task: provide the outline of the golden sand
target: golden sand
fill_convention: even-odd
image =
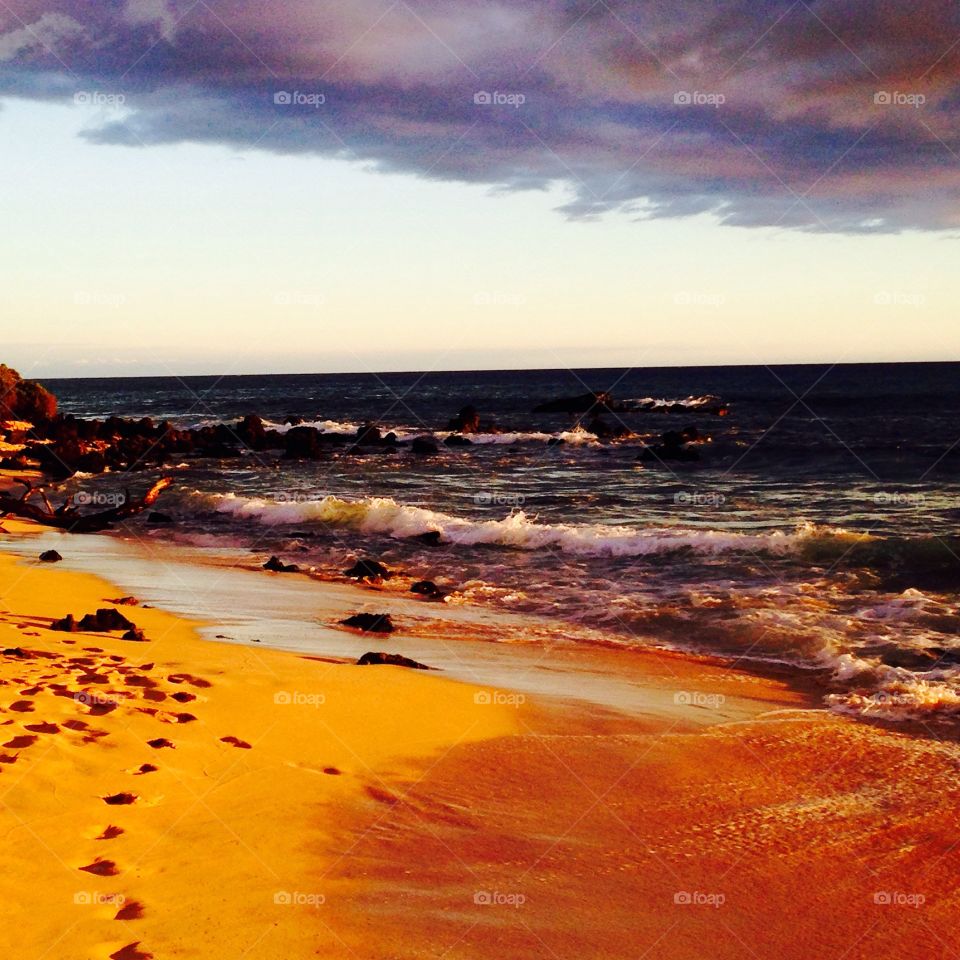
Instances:
[[[363,668],[259,648],[204,642],[186,620],[143,606],[116,606],[146,632],[146,644],[101,634],[52,632],[51,619],[112,605],[122,592],[99,578],[0,555],[0,787],[0,901],[15,908],[16,923],[0,924],[0,956],[32,958],[498,958],[844,958],[953,957],[960,879],[960,752],[954,742],[865,726],[817,709],[817,699],[778,682],[690,658],[592,650],[578,652],[642,691],[649,708],[632,716],[600,706],[482,690],[428,673],[385,667]],[[26,525],[3,521],[8,532],[24,532]]]

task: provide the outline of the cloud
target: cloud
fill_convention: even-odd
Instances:
[[[94,142],[138,147],[181,142],[221,143],[261,150],[343,157],[414,175],[519,190],[564,183],[572,193],[565,214],[593,218],[615,210],[641,219],[711,213],[725,224],[844,233],[960,227],[960,7],[945,0],[922,0],[910,5],[882,0],[735,0],[719,6],[686,0],[540,0],[536,3],[465,0],[353,0],[348,5],[295,0],[274,6],[246,0],[131,0],[94,6],[76,0],[22,0],[30,22],[0,18],[0,93],[58,100],[71,88],[124,94],[124,113],[100,116],[84,135]]]

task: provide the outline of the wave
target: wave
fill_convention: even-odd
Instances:
[[[518,509],[501,519],[482,520],[463,518],[421,507],[405,505],[390,498],[378,497],[348,500],[333,496],[307,499],[299,497],[269,499],[228,494],[197,494],[206,506],[220,513],[273,526],[315,523],[349,528],[363,533],[409,538],[431,533],[439,533],[441,542],[465,546],[493,546],[531,551],[549,549],[582,556],[635,557],[689,550],[706,556],[732,551],[784,554],[794,552],[810,540],[835,539],[847,542],[865,539],[866,535],[854,534],[844,530],[802,523],[792,532],[745,533],[719,530],[669,527],[636,527],[608,524],[546,524]],[[476,493],[477,503],[498,505],[496,492]]]
[[[622,405],[628,410],[640,410],[649,411],[682,409],[695,410],[710,407],[720,407],[725,405],[723,400],[719,397],[714,395],[706,395],[698,396],[692,395],[685,398],[663,398],[647,397],[624,400]]]

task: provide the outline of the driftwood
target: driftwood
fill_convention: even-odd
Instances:
[[[26,489],[21,497],[14,497],[0,492],[0,515],[11,515],[76,533],[85,533],[101,531],[109,527],[115,522],[137,514],[154,504],[160,494],[173,482],[172,478],[166,477],[157,481],[141,499],[132,499],[126,490],[123,504],[106,510],[83,514],[73,503],[73,497],[68,497],[61,506],[53,508],[43,488],[34,486],[26,480],[18,480]],[[36,495],[43,501],[43,507],[29,501]]]

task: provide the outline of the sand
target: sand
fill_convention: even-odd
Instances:
[[[116,606],[147,633],[146,644],[101,634],[63,634],[48,629],[52,618],[94,611],[124,591],[93,575],[0,555],[0,648],[24,650],[0,656],[0,902],[15,907],[16,923],[0,925],[0,955],[34,958],[558,957],[779,958],[953,957],[960,873],[958,748],[953,741],[872,727],[824,712],[812,692],[698,659],[597,650],[565,651],[554,668],[617,677],[639,695],[644,709],[615,709],[587,700],[477,687],[430,672],[352,665],[251,644],[211,643],[197,631],[215,629],[157,609]],[[27,557],[36,557],[29,525],[3,521]],[[504,646],[497,656],[524,661],[530,650]],[[311,583],[320,607],[325,587]]]

